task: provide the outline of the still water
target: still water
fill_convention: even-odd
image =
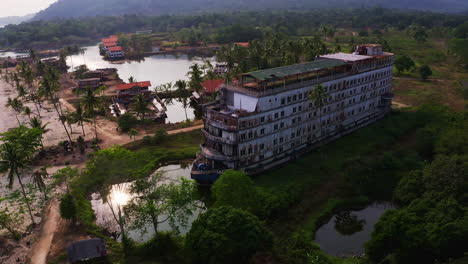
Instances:
[[[92,70],[99,68],[116,68],[121,79],[126,83],[129,77],[133,77],[138,81],[151,81],[153,88],[162,84],[172,82],[173,85],[178,80],[188,80],[187,72],[192,64],[197,63],[202,64],[207,60],[214,61],[214,57],[206,58],[195,57],[190,58],[186,55],[156,55],[144,58],[142,61],[127,61],[120,63],[105,61],[99,53],[99,46],[95,46],[83,47],[85,53],[71,56],[67,60],[71,72],[77,66],[85,64]],[[184,110],[181,103],[174,100],[167,106],[168,110],[167,112],[168,118],[165,120],[172,123],[184,121],[186,119]],[[194,110],[189,108],[187,111],[189,120],[194,118]]]
[[[396,208],[390,203],[374,203],[361,210],[347,211],[342,211],[334,216],[325,224],[318,229],[315,235],[315,242],[320,245],[321,249],[328,254],[335,256],[349,256],[362,255],[364,252],[364,244],[370,240],[373,227],[385,211]]]
[[[103,201],[103,200],[99,193],[93,193],[92,196],[91,203],[96,216],[96,223],[109,231],[118,231],[117,223],[114,218],[109,204]],[[107,198],[114,208],[114,211],[117,212],[117,206],[124,206],[135,196],[128,190],[130,190],[132,182],[126,182],[128,183],[117,184],[112,186]],[[168,179],[171,181],[176,181],[184,178],[190,180],[190,176],[191,166],[169,165],[160,168],[155,172],[162,173],[163,177]],[[141,242],[148,241],[155,234],[152,225],[148,225],[146,230],[129,230],[129,235],[134,241]],[[203,210],[198,208],[193,214],[189,216],[188,222],[187,226],[177,226],[181,234],[186,234],[190,229],[192,223]],[[172,230],[168,222],[158,225],[158,231],[165,231]],[[165,219],[162,215],[160,219]]]

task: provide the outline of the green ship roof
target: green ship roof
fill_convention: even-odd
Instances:
[[[247,76],[251,76],[256,79],[264,81],[265,80],[276,78],[280,78],[292,75],[297,74],[305,73],[315,71],[322,69],[345,65],[346,64],[344,61],[332,59],[325,59],[306,63],[292,65],[274,68],[246,73],[242,75]]]

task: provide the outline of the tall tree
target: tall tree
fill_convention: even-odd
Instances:
[[[29,199],[26,193],[22,180],[21,171],[27,167],[40,145],[40,139],[41,131],[37,129],[30,129],[23,126],[19,127],[2,134],[0,140],[4,142],[0,147],[0,172],[7,172],[8,182],[8,187],[13,188],[14,178],[16,177],[20,185],[22,192],[32,223],[35,224]]]
[[[190,94],[188,90],[187,89],[187,82],[183,80],[178,80],[175,84],[175,85],[177,88],[176,93],[177,91],[177,99],[180,103],[181,102],[185,112],[186,120],[189,120],[187,113],[187,108],[189,105],[189,96]]]
[[[171,182],[160,173],[158,173],[152,176],[135,181],[131,188],[131,193],[138,194],[129,203],[125,209],[129,216],[129,220],[133,226],[145,231],[147,224],[151,224],[156,234],[158,234],[158,226],[165,222],[169,222],[173,228],[176,228],[175,224],[187,225],[188,217],[196,209],[196,203],[193,198],[195,187],[194,182],[183,179],[178,183]]]
[[[96,144],[98,140],[97,123],[97,118],[98,110],[100,109],[101,105],[101,100],[100,98],[96,96],[95,92],[92,88],[88,87],[86,91],[82,97],[81,96],[81,101],[87,117],[93,118],[94,128],[95,132],[95,136]]]
[[[71,117],[77,124],[81,126],[83,135],[83,137],[86,137],[86,135],[84,127],[84,123],[92,122],[91,121],[87,116],[80,103],[77,107],[75,111],[71,113]]]
[[[318,107],[319,111],[319,121],[320,133],[320,137],[322,137],[322,130],[323,126],[322,115],[323,107],[329,99],[330,97],[325,88],[325,87],[320,84],[319,84],[312,90],[309,96],[309,99],[313,101],[315,107]]]
[[[44,76],[41,82],[40,89],[40,94],[45,98],[50,101],[53,106],[64,129],[70,142],[74,142],[73,141],[65,123],[65,119],[63,118],[63,114],[61,110],[61,105],[57,94],[59,87],[59,78],[58,74],[54,69],[48,68],[47,71],[46,76]]]
[[[137,113],[138,117],[140,117],[141,120],[144,120],[147,113],[150,112],[149,106],[149,102],[146,99],[144,95],[140,93],[132,99],[134,100],[130,106],[131,109]]]

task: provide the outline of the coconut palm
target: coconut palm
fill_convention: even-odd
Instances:
[[[17,121],[20,126],[21,124],[21,123],[18,117],[18,113],[19,115],[23,110],[24,109],[23,104],[18,98],[13,98],[15,99],[8,98],[7,102],[6,107],[11,107],[15,112],[15,116]]]
[[[134,142],[135,141],[137,134],[138,136],[138,131],[134,128],[133,128],[129,130],[128,135],[130,138],[131,140],[133,137]]]
[[[44,199],[47,200],[47,187],[45,181],[44,181],[49,175],[46,167],[42,167],[41,169],[35,171],[32,175],[32,181],[36,186],[39,190],[41,192],[44,194]]]
[[[146,113],[148,113],[150,110],[148,106],[149,104],[149,102],[148,102],[143,94],[140,94],[135,97],[134,98],[132,103],[130,106],[133,111],[135,111],[142,121],[143,120],[144,120]]]
[[[177,100],[182,103],[185,113],[186,119],[188,121],[187,108],[189,105],[189,100],[188,102],[189,97],[189,93],[187,89],[187,82],[183,80],[178,80],[175,85],[177,88]]]
[[[71,117],[75,123],[76,123],[81,126],[83,135],[83,137],[86,137],[84,126],[84,122],[85,123],[91,122],[91,118],[90,120],[86,115],[86,114],[81,105],[82,104],[78,104],[76,111],[71,113]]]
[[[29,124],[32,127],[30,128],[35,128],[39,129],[42,133],[40,140],[41,141],[41,145],[43,146],[43,142],[42,139],[43,135],[50,131],[50,129],[47,129],[47,125],[50,123],[43,124],[41,119],[37,118],[38,117],[33,117],[32,119],[31,117]]]
[[[20,144],[16,144],[8,142],[4,142],[0,147],[0,172],[7,172],[8,182],[8,188],[12,188],[15,176],[17,178],[22,190],[23,197],[26,203],[29,215],[33,224],[35,224],[34,218],[32,212],[29,199],[26,194],[23,182],[20,175],[20,171],[26,167],[29,160],[29,155],[23,149]]]
[[[129,84],[130,83],[134,83],[137,82],[136,78],[135,78],[132,76],[131,75],[128,79]]]
[[[199,93],[203,88],[202,84],[203,80],[203,71],[202,71],[197,63],[194,64],[190,66],[190,70],[187,75],[190,77],[189,86],[192,90]]]
[[[81,100],[85,113],[87,117],[93,118],[94,128],[95,132],[95,136],[96,144],[98,140],[97,123],[97,113],[99,108],[100,110],[101,106],[101,98],[97,97],[94,90],[92,88],[88,87],[86,91],[82,97],[81,96]]]
[[[42,80],[40,87],[40,95],[50,101],[54,107],[61,123],[62,123],[64,129],[70,141],[73,142],[70,134],[65,123],[65,118],[64,120],[63,115],[57,94],[58,88],[59,88],[58,75],[55,70],[48,68],[46,75]]]
[[[315,106],[319,108],[319,117],[320,123],[319,121],[320,131],[320,136],[322,136],[322,119],[321,121],[322,113],[322,109],[325,104],[329,98],[330,97],[325,88],[325,87],[319,84],[312,91],[309,95],[309,99],[315,102]]]

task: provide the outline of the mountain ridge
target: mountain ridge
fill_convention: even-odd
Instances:
[[[299,10],[319,8],[331,8],[335,7],[344,8],[353,8],[381,6],[387,8],[405,9],[429,11],[442,12],[459,12],[468,10],[468,1],[464,0],[394,0],[390,2],[383,0],[331,0],[327,1],[315,0],[290,0],[286,1],[278,0],[260,0],[256,1],[244,0],[224,0],[222,1],[210,0],[102,0],[59,0],[37,14],[32,20],[44,20],[68,18],[90,17],[97,16],[112,16],[138,14],[143,15],[155,15],[174,14],[246,10],[282,9]]]

